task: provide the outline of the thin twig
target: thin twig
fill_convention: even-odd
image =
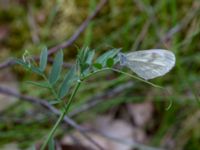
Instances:
[[[186,11],[190,13],[186,13],[185,17],[178,23],[170,29],[169,30],[169,31],[164,34],[166,35],[161,35],[159,31],[156,28],[156,33],[159,38],[160,42],[155,46],[158,47],[159,47],[160,44],[164,44],[164,46],[166,42],[170,40],[173,36],[175,34],[182,30],[187,26],[200,10],[199,7],[195,8],[191,7],[193,8],[190,8],[190,10]],[[153,27],[158,27],[155,16],[154,15],[153,8],[150,6],[146,6],[142,1],[138,0],[133,0],[133,1],[138,7],[141,11],[145,10],[147,14],[151,19],[150,18],[151,23],[155,26]]]
[[[135,40],[134,44],[131,49],[134,50],[135,50],[139,49],[140,45],[145,37],[146,34],[148,30],[150,25],[149,21],[147,21],[144,25],[141,31],[138,35],[137,39]]]
[[[62,64],[64,68],[71,68],[73,65],[73,63],[63,62],[63,64]],[[53,64],[54,60],[52,57],[49,57],[48,59],[48,63]]]
[[[20,94],[17,92],[8,88],[0,86],[0,93],[4,94],[9,96],[16,97],[27,102],[29,102],[40,105],[45,108],[49,110],[58,116],[62,115],[61,114],[61,112],[50,104],[49,104],[47,100],[43,99],[36,98],[29,96]],[[83,128],[76,123],[70,118],[66,116],[64,118],[64,122],[66,123],[77,130],[78,131],[87,139],[99,149],[102,150],[104,149],[95,141],[89,136],[85,133],[86,129],[84,128]]]
[[[128,82],[126,83],[125,83],[113,89],[108,91],[104,91],[104,92],[95,96],[94,96],[90,99],[84,104],[82,105],[78,108],[74,110],[70,113],[69,112],[68,116],[73,117],[94,107],[98,104],[103,103],[101,102],[106,102],[102,100],[106,97],[107,99],[117,95],[118,94],[127,89],[131,87],[132,85],[133,87],[133,82]]]
[[[13,58],[8,58],[8,59],[1,63],[0,64],[0,69],[3,69],[11,66],[15,64],[16,64],[16,63]]]
[[[70,39],[69,39],[65,42],[57,45],[49,49],[48,54],[49,55],[53,54],[54,53],[60,49],[63,49],[68,47],[71,46],[80,35],[87,27],[89,24],[91,20],[93,20],[103,7],[107,2],[109,0],[101,0],[99,4],[97,6],[93,13],[87,17],[85,21],[81,24],[74,34],[72,35]],[[3,69],[11,66],[16,64],[17,63],[13,60],[15,59],[10,58],[4,62],[0,64],[0,69]],[[34,57],[37,61],[38,59],[37,55],[36,57]]]
[[[200,12],[200,9],[198,8],[196,9],[192,8],[188,11],[186,12],[188,12],[182,20],[168,31],[164,36],[162,39],[163,42],[165,42],[171,39],[173,35],[177,33],[186,27],[196,15],[196,14]]]
[[[150,19],[149,19],[152,25],[153,25],[156,32],[156,36],[157,35],[159,39],[162,39],[162,35],[161,35],[158,27],[157,18],[155,17],[155,13],[153,7],[151,6],[146,6],[143,1],[139,0],[133,0],[133,1],[141,11],[145,11],[148,16]]]
[[[28,6],[28,15],[27,16],[28,22],[30,29],[32,40],[34,44],[38,44],[40,41],[40,39],[38,35],[38,28],[34,18],[32,5],[30,3]]]
[[[50,56],[53,52],[54,53],[60,49],[63,49],[68,47],[72,44],[74,43],[74,42],[86,28],[92,19],[99,13],[102,8],[107,2],[107,0],[101,0],[99,4],[97,6],[94,12],[86,18],[86,19],[80,26],[77,30],[71,37],[70,39],[65,42],[61,44],[57,45],[56,46],[49,49],[48,53]]]
[[[162,150],[160,149],[151,147],[138,143],[134,141],[130,142],[131,141],[125,141],[124,139],[113,137],[107,134],[103,133],[102,133],[99,131],[90,130],[82,127],[79,125],[73,120],[67,116],[65,114],[64,121],[64,122],[72,127],[81,133],[81,135],[82,135],[99,149],[102,150],[104,150],[105,149],[101,146],[87,134],[90,133],[94,133],[98,135],[113,141],[118,142],[125,145],[129,145],[136,148],[136,147],[141,149],[142,150]],[[24,102],[29,102],[40,105],[49,110],[58,116],[60,116],[61,112],[50,104],[44,99],[35,98],[33,97],[20,94],[15,91],[5,87],[0,86],[0,93],[10,96],[19,98],[20,99],[26,101]],[[109,95],[115,95],[118,90],[118,92],[120,91],[131,86],[131,84],[129,83],[127,83],[117,88],[112,92],[111,91]]]
[[[149,146],[144,145],[139,143],[135,141],[129,141],[121,138],[115,137],[112,135],[110,135],[106,133],[101,132],[101,131],[94,130],[92,131],[92,130],[88,132],[90,132],[103,137],[109,140],[111,140],[119,143],[124,145],[128,145],[132,147],[133,149],[146,150],[166,150],[163,148],[157,148]]]

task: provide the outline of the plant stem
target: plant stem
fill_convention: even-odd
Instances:
[[[69,99],[64,107],[63,111],[62,112],[62,113],[58,119],[56,123],[51,130],[47,138],[43,144],[41,148],[41,150],[44,150],[48,143],[50,139],[51,139],[59,125],[62,121],[64,117],[68,111],[72,101],[79,88],[81,84],[81,81],[78,81],[78,82],[72,94],[71,93],[70,99]]]
[[[115,72],[117,72],[125,75],[138,80],[146,83],[156,88],[158,88],[162,89],[164,88],[160,86],[150,82],[141,78],[136,76],[123,71],[113,68],[108,68],[111,70]]]
[[[103,68],[103,69],[95,71],[95,72],[89,74],[81,80],[84,80],[98,73],[109,70],[123,74],[130,77],[146,83],[156,88],[158,88],[162,89],[164,88],[160,86],[152,83],[148,81],[136,76],[120,70],[113,68]]]
[[[85,77],[81,79],[81,81],[78,81],[76,86],[73,92],[70,97],[70,98],[67,102],[63,109],[62,113],[58,119],[56,123],[53,127],[44,143],[43,144],[41,148],[41,150],[44,150],[50,139],[51,139],[59,125],[68,111],[71,104],[72,100],[77,92],[80,86],[81,82],[82,81],[92,76],[95,74],[108,70],[109,70],[123,74],[135,79],[139,80],[146,83],[158,88],[164,88],[162,87],[161,87],[150,82],[142,79],[138,77],[128,73],[122,71],[117,69],[111,68],[104,68],[102,69],[89,74]],[[55,92],[53,88],[53,93]]]
[[[87,79],[88,78],[98,73],[108,70],[110,70],[110,68],[104,68],[99,70],[98,70],[94,72],[90,73],[86,76],[81,79],[82,81]]]
[[[135,79],[139,80],[148,84],[156,88],[159,88],[166,91],[169,96],[170,94],[170,92],[165,88],[161,86],[155,84],[143,79],[131,74],[125,72],[114,68],[108,68],[111,70],[115,72],[117,72],[128,76]],[[173,101],[174,100],[170,98],[170,102],[166,109],[167,110],[169,110],[171,108]]]

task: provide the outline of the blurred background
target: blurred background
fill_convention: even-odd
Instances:
[[[86,46],[95,49],[97,56],[112,48],[122,48],[123,52],[156,48],[168,49],[174,52],[177,60],[176,65],[172,71],[164,76],[150,81],[166,88],[168,90],[161,90],[146,84],[140,81],[131,79],[123,75],[111,72],[104,72],[93,77],[82,85],[70,110],[69,115],[76,122],[92,131],[88,135],[107,150],[124,150],[147,149],[197,150],[200,146],[200,98],[200,75],[200,0],[108,0],[106,4],[102,6],[99,12],[75,41],[75,42],[68,47],[64,49],[64,58],[68,67],[75,62],[77,49]],[[21,58],[26,49],[30,55],[38,55],[44,46],[50,48],[66,41],[75,33],[86,17],[94,12],[100,1],[96,0],[55,0],[51,1],[45,0],[42,1],[38,0],[33,1],[21,0],[0,0],[0,60],[1,64],[14,57]],[[42,107],[15,97],[7,96],[1,92],[0,97],[0,149],[25,149],[30,148],[34,144],[38,145],[54,124],[57,118],[54,114]],[[42,79],[36,75],[31,73],[16,65],[6,67],[1,67],[0,74],[0,86],[9,88],[18,93],[46,99],[51,99],[49,91],[26,83],[27,80],[38,81]],[[82,149],[89,147],[95,149],[93,144],[82,136],[76,129],[68,127],[63,123],[56,133],[55,138],[58,145],[64,149],[77,149],[77,145],[82,145]],[[169,110],[166,110],[170,103],[171,99],[173,102]],[[51,63],[49,63],[47,70],[51,67]]]

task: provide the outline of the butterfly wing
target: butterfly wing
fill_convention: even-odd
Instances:
[[[171,70],[175,63],[175,57],[173,53],[169,51],[160,49],[155,49],[151,50],[146,50],[133,52],[125,54],[127,60],[126,65],[128,67],[139,76],[147,80],[150,79],[152,79],[156,77],[161,76],[165,74]]]

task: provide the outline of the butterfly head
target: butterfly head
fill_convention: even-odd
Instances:
[[[127,62],[127,59],[125,55],[126,54],[120,53],[119,52],[118,56],[120,63],[121,66],[125,66]]]

